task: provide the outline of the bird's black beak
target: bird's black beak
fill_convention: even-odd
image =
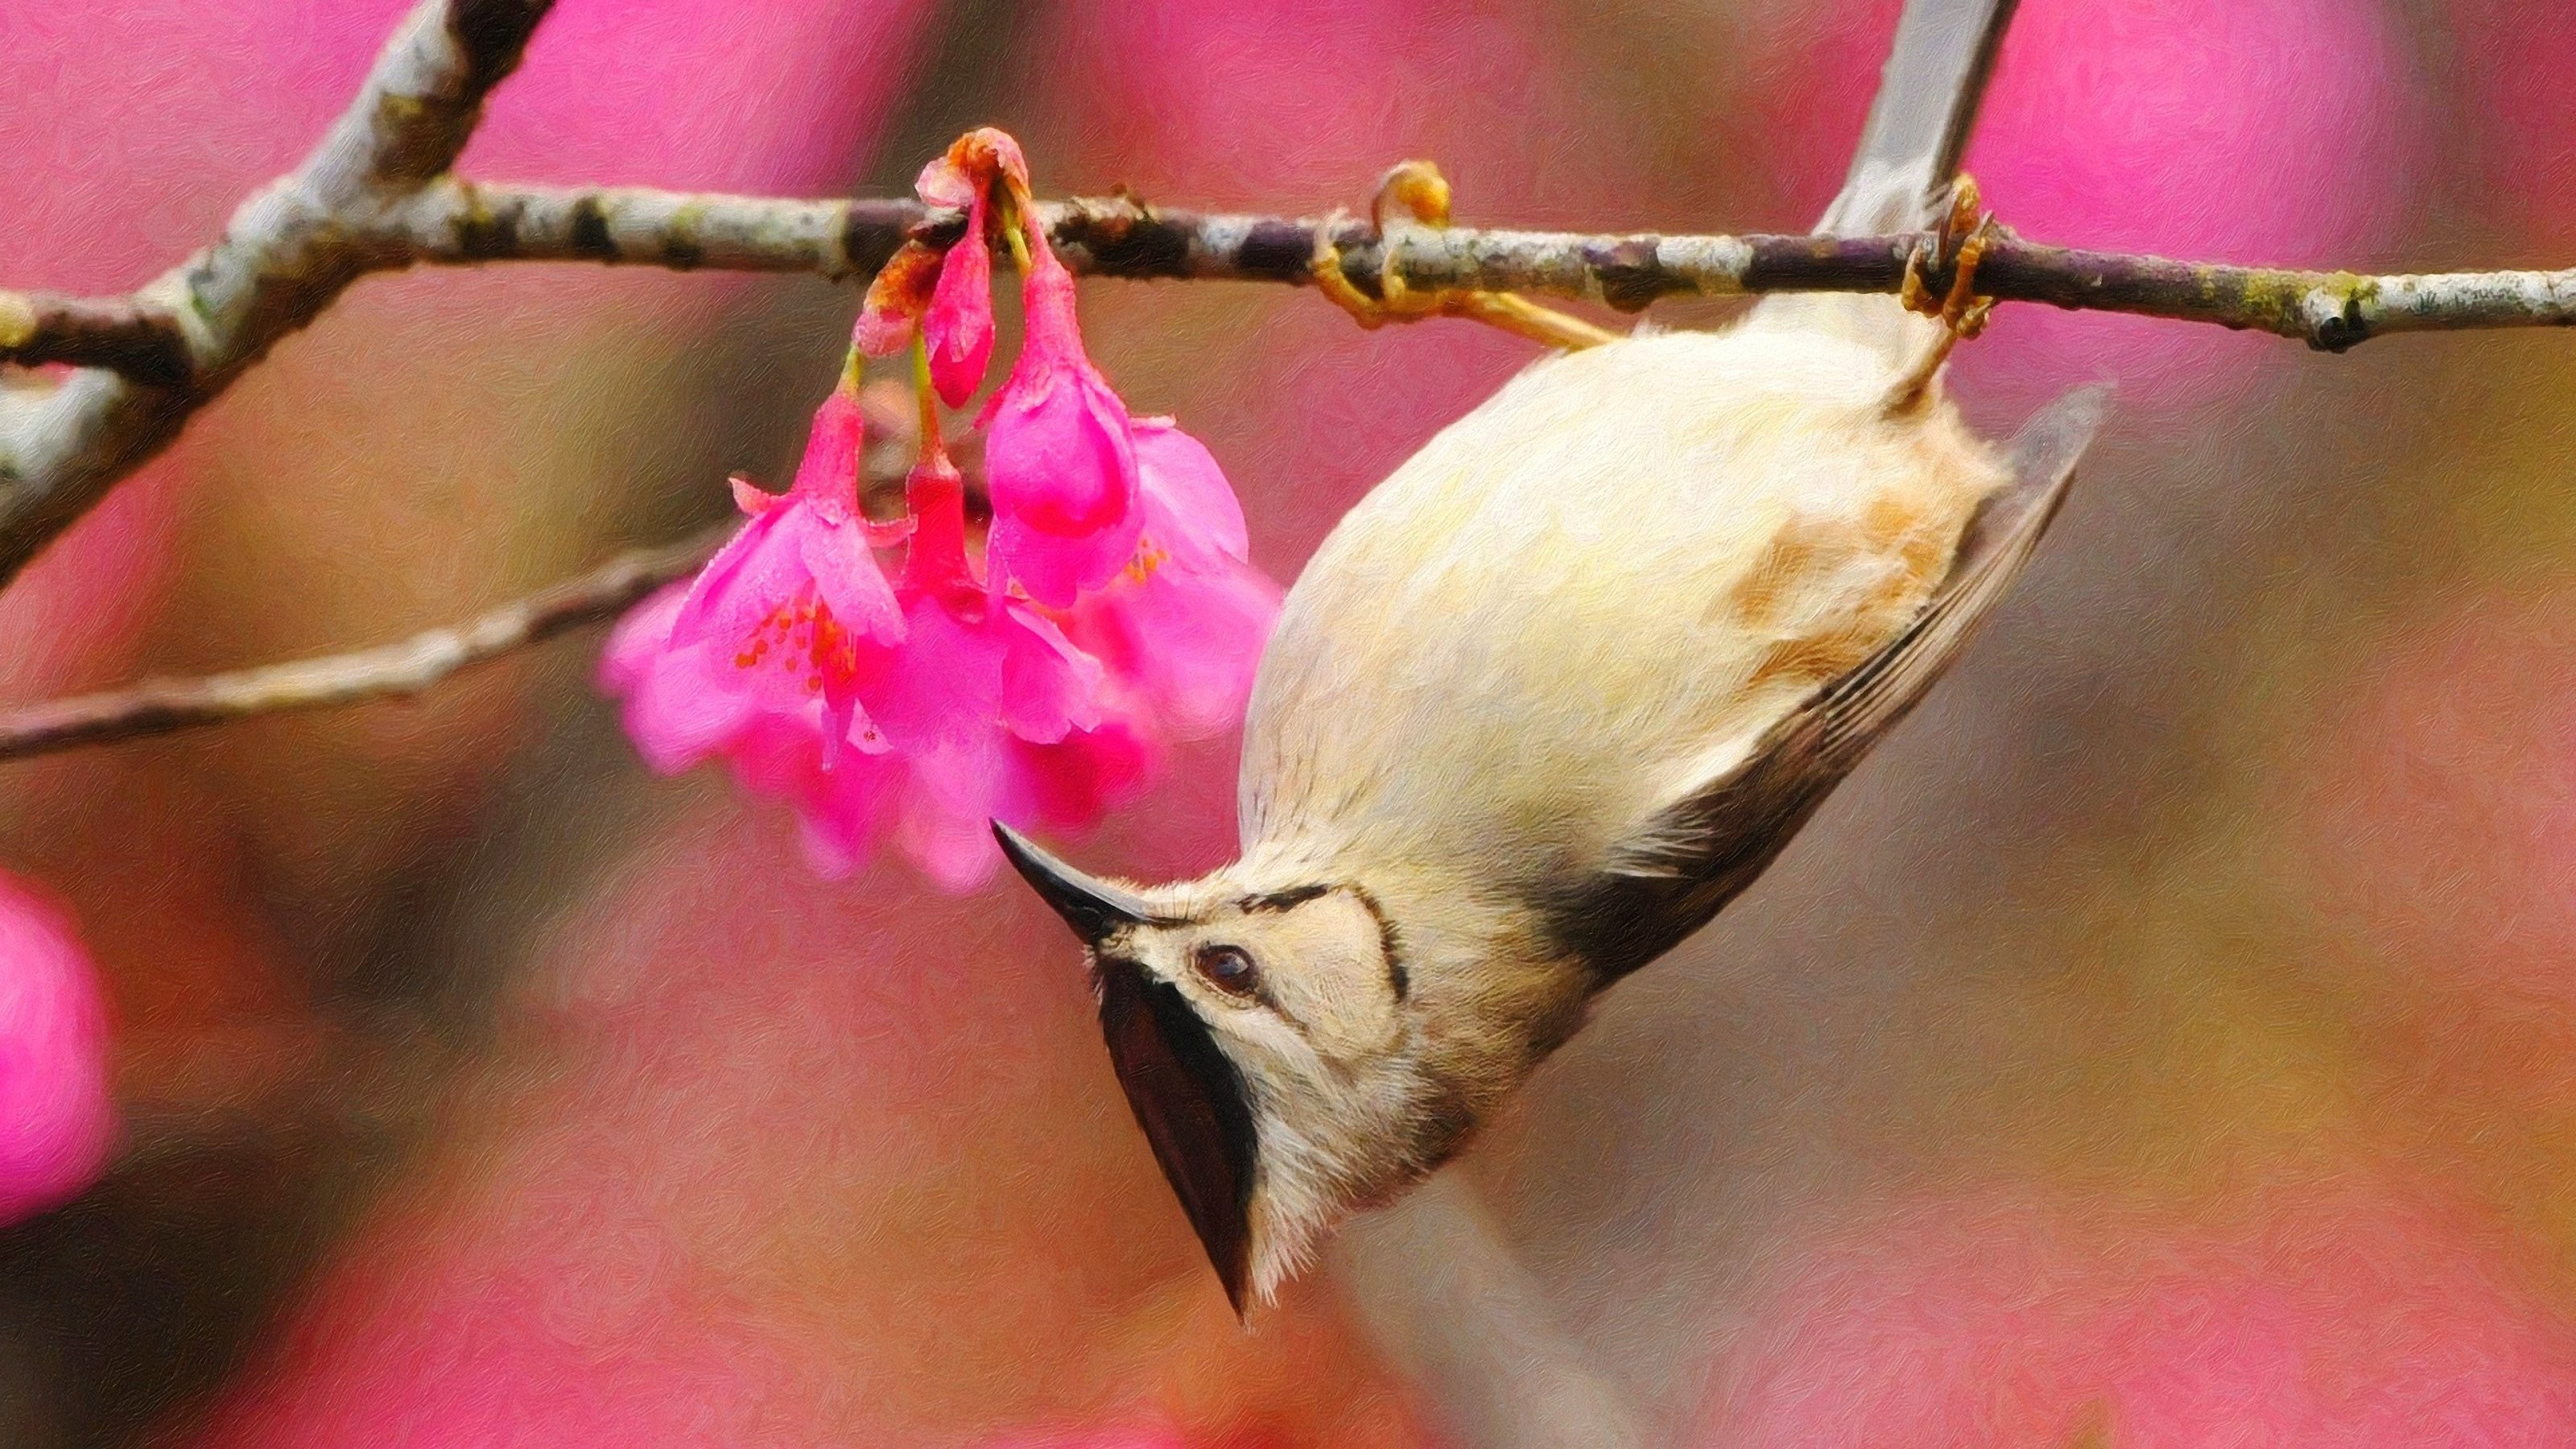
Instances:
[[[1250,1264],[1250,1203],[1258,1141],[1243,1076],[1177,987],[1153,977],[1139,962],[1099,948],[1119,930],[1156,920],[1143,898],[1078,871],[996,821],[994,833],[1011,865],[1093,950],[1102,1028],[1116,1074],[1137,1120],[1238,1315],[1244,1311]]]
[[[1250,1254],[1249,1211],[1257,1142],[1242,1076],[1176,987],[1150,977],[1137,962],[1103,961],[1098,972],[1101,1023],[1113,1064],[1134,1114],[1204,1248],[1238,1317],[1244,1313]]]
[[[1001,822],[993,821],[991,827],[1006,858],[1035,891],[1088,944],[1096,944],[1121,927],[1146,923],[1152,918],[1146,904],[1139,896],[1090,876],[1066,864]]]

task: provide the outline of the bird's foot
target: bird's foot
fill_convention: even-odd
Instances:
[[[1946,330],[1960,338],[1973,338],[1983,331],[1993,300],[1975,293],[1976,269],[1996,233],[1992,212],[1980,209],[1980,191],[1973,178],[1962,172],[1952,184],[1950,208],[1941,225],[1909,253],[1898,299],[1909,310],[1943,321]],[[1948,271],[1951,283],[1942,297],[1934,301],[1924,280],[1925,270]]]
[[[1986,327],[1994,301],[1975,292],[1977,267],[1996,233],[1992,212],[1980,209],[1980,192],[1973,178],[1962,172],[1953,183],[1950,208],[1941,225],[1909,253],[1898,298],[1905,308],[1943,323],[1941,331],[1900,376],[1890,401],[1904,407],[1926,395],[1934,378],[1959,340],[1977,337]],[[1951,282],[1942,296],[1934,298],[1924,280],[1926,271],[1947,272]]]
[[[1578,350],[1618,339],[1617,334],[1511,293],[1476,289],[1414,289],[1405,283],[1391,247],[1385,245],[1389,204],[1401,207],[1410,225],[1437,229],[1449,226],[1451,193],[1448,183],[1432,162],[1404,161],[1386,174],[1371,204],[1371,221],[1382,243],[1377,296],[1364,292],[1346,276],[1333,235],[1341,213],[1318,225],[1309,271],[1320,290],[1366,329],[1442,316],[1477,320],[1555,348]]]

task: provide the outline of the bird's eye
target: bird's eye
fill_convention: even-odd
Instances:
[[[1211,945],[1199,948],[1192,957],[1194,969],[1202,979],[1218,991],[1240,1000],[1251,1000],[1257,996],[1259,976],[1257,969],[1248,953],[1238,947],[1227,945]]]

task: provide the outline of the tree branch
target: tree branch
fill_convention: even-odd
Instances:
[[[1662,297],[1804,291],[1895,293],[1925,232],[1873,236],[1596,234],[1402,225],[1382,237],[1361,220],[1205,213],[1147,206],[1126,198],[1078,198],[1041,205],[1050,235],[1073,269],[1086,275],[1138,279],[1228,279],[1306,284],[1317,229],[1330,226],[1351,280],[1372,292],[1389,255],[1411,286],[1526,292],[1589,299],[1631,313]],[[452,181],[419,193],[406,208],[383,214],[369,243],[382,255],[433,264],[529,260],[810,272],[834,278],[871,274],[909,234],[953,238],[963,218],[907,202],[786,200],[617,188],[508,187]],[[2274,333],[2334,352],[2387,332],[2576,324],[2576,269],[2383,276],[2186,262],[2049,246],[2004,234],[1987,249],[1975,279],[1979,291],[2000,300],[2125,312]],[[1948,275],[1935,268],[1924,279],[1935,294],[1947,289]]]
[[[216,243],[126,299],[97,304],[12,294],[0,300],[0,360],[96,363],[45,391],[0,393],[0,584],[120,480],[167,445],[188,417],[286,334],[310,322],[355,276],[384,263],[362,256],[343,232],[353,219],[372,215],[447,171],[473,129],[488,91],[510,71],[551,0],[423,0],[389,42],[351,105],[301,166],[243,202]]]
[[[127,687],[0,711],[0,760],[11,760],[80,746],[176,731],[253,715],[320,708],[375,697],[413,695],[469,668],[582,626],[614,619],[663,585],[691,574],[735,530],[731,526],[663,547],[628,551],[581,575],[484,613],[460,625],[429,630],[394,644],[197,678],[147,680]]]
[[[173,383],[185,379],[190,366],[186,345],[174,317],[164,310],[147,308],[132,296],[91,299],[51,293],[0,292],[0,359],[24,365],[59,363],[106,368],[142,383]]]
[[[1876,236],[1599,234],[1405,226],[1384,237],[1359,220],[1205,213],[1145,206],[1127,198],[1077,198],[1042,205],[1051,236],[1078,273],[1132,279],[1223,279],[1305,284],[1316,230],[1330,226],[1351,279],[1372,292],[1389,255],[1413,287],[1505,290],[1583,298],[1633,312],[1662,297],[1821,291],[1894,293],[1925,232]],[[963,219],[904,199],[806,200],[611,188],[501,186],[449,177],[351,220],[338,239],[362,270],[511,261],[576,261],[669,268],[810,273],[835,280],[871,275],[908,235],[952,239]],[[2334,352],[2388,332],[2576,324],[2576,269],[2381,276],[2201,263],[2055,247],[2004,234],[1987,251],[1976,281],[1996,300],[2124,312],[2274,333]],[[132,300],[0,297],[0,360],[89,362],[141,375],[170,365],[179,348],[175,321]],[[41,323],[12,332],[13,307],[42,306]],[[1936,267],[1924,279],[1938,293],[1949,281]]]

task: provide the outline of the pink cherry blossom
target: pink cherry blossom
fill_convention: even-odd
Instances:
[[[1026,167],[1015,140],[987,127],[967,134],[944,156],[926,165],[915,190],[928,203],[967,211],[966,231],[946,252],[922,324],[931,375],[940,397],[951,407],[961,407],[983,383],[994,346],[990,250],[991,188],[997,181],[1015,187],[1017,196],[1027,196]]]
[[[666,587],[630,614],[613,635],[601,664],[601,686],[624,701],[624,723],[649,767],[673,774],[715,755],[727,756],[747,790],[790,798],[807,828],[809,855],[827,873],[856,863],[848,837],[872,821],[866,759],[887,749],[859,701],[860,668],[903,631],[900,608],[870,549],[885,536],[857,511],[861,421],[856,399],[844,386],[818,409],[795,483],[786,496],[769,496],[737,478],[735,497],[751,521],[689,584]]]
[[[819,707],[827,756],[855,734],[863,749],[871,743],[856,692],[861,649],[902,637],[901,611],[871,552],[871,532],[859,508],[856,481],[861,439],[860,413],[854,393],[842,387],[819,409],[797,478],[789,494],[776,498],[738,483],[735,496],[751,520],[703,569],[671,623],[668,645],[678,651],[704,645],[735,666],[732,687],[768,712],[790,716]]]
[[[1279,610],[1279,588],[1249,563],[1243,512],[1213,455],[1167,418],[1136,421],[1084,353],[1071,279],[1033,220],[1024,161],[1010,137],[989,129],[964,136],[917,181],[925,203],[969,212],[970,226],[943,258],[911,241],[873,287],[856,329],[861,351],[915,339],[921,458],[906,483],[907,521],[898,529],[872,524],[859,513],[860,407],[848,382],[817,412],[804,466],[783,498],[735,485],[750,522],[685,591],[667,591],[636,611],[613,638],[601,672],[648,764],[668,772],[722,755],[746,789],[792,805],[810,861],[827,877],[853,870],[886,838],[942,885],[964,890],[998,866],[990,821],[1079,830],[1144,788],[1169,741],[1214,735],[1240,719],[1259,649]],[[1025,246],[1025,338],[1011,378],[986,407],[982,456],[993,516],[979,537],[967,516],[967,484],[942,447],[932,392],[957,403],[980,386],[991,350],[988,218],[997,211]],[[903,568],[889,584],[871,549],[906,543]]]
[[[1034,743],[1051,743],[1099,721],[1094,697],[1101,675],[1099,663],[1070,645],[1056,625],[1023,602],[985,587],[974,575],[966,551],[963,480],[944,457],[935,454],[914,470],[906,490],[915,525],[903,577],[907,647],[870,686],[873,715],[888,739],[901,748],[925,753],[999,728]]]
[[[1066,830],[1085,828],[1144,788],[1160,758],[1162,740],[1205,737],[1239,721],[1259,650],[1278,611],[1279,588],[1247,562],[1241,509],[1212,456],[1166,418],[1135,424],[1143,539],[1130,566],[1104,589],[1081,596],[1061,632],[1036,609],[978,585],[965,555],[962,490],[936,469],[917,470],[910,489],[917,525],[904,578],[908,633],[899,691],[870,692],[870,708],[908,771],[887,811],[897,841],[934,879],[954,890],[981,884],[1000,863],[988,822]]]
[[[625,700],[627,728],[650,766],[671,773],[721,754],[747,791],[786,800],[796,813],[807,858],[820,875],[837,878],[866,863],[877,840],[888,836],[936,882],[955,891],[978,886],[999,863],[988,822],[1081,829],[1136,793],[1151,775],[1167,725],[1151,714],[1149,693],[1105,684],[1103,667],[1038,608],[978,580],[968,548],[963,479],[936,453],[915,471],[906,490],[914,524],[895,595],[903,614],[899,646],[873,636],[851,638],[834,666],[849,695],[855,722],[841,735],[811,693],[781,686],[727,643],[682,639],[676,622],[707,585],[673,586],[638,608],[613,636],[602,669],[603,685]]]
[[[863,863],[880,826],[897,770],[880,740],[863,734],[859,749],[840,749],[827,764],[822,712],[807,701],[785,714],[742,685],[734,659],[703,643],[673,648],[671,624],[687,601],[691,585],[681,582],[662,589],[622,620],[603,656],[600,679],[603,690],[624,700],[624,725],[649,768],[674,775],[712,757],[725,757],[741,787],[752,794],[786,799],[795,810],[808,862],[819,875],[837,879]]]
[[[928,206],[967,212],[967,226],[944,255],[921,239],[907,239],[870,283],[853,339],[866,356],[889,356],[909,345],[918,329],[928,345],[932,377],[945,401],[960,407],[983,382],[992,351],[990,231],[993,186],[1005,186],[1017,204],[1026,205],[1030,197],[1026,162],[1015,139],[989,126],[964,133],[943,155],[926,164],[916,180],[916,193]]]
[[[1138,708],[1161,720],[1175,738],[1200,738],[1220,732],[1241,718],[1263,642],[1276,620],[1281,598],[1277,585],[1247,561],[1246,532],[1240,504],[1209,450],[1166,417],[1137,421],[1132,434],[1140,472],[1141,539],[1131,567],[1072,611],[1069,633],[1104,662],[1115,686],[1134,692]]]
[[[992,260],[985,239],[989,203],[979,189],[969,202],[967,230],[946,252],[922,327],[931,373],[940,397],[952,407],[962,406],[983,383],[994,347],[994,325],[990,293]]]
[[[68,920],[14,879],[0,873],[0,1224],[17,1220],[68,1199],[96,1178],[115,1129],[106,1073],[106,1012],[92,964]]]
[[[901,760],[903,775],[889,808],[897,841],[936,881],[958,890],[980,883],[999,861],[988,831],[990,819],[1032,824],[1047,813],[1043,781],[1049,773],[1065,773],[1096,797],[1115,793],[1120,782],[1143,776],[1148,748],[1144,736],[1126,728],[1092,739],[1101,722],[1101,666],[1035,608],[977,580],[967,550],[963,479],[935,450],[908,480],[907,497],[915,523],[902,578],[906,631],[905,648],[879,657],[884,668],[866,689],[873,718]],[[1098,818],[1095,809],[1074,824]]]
[[[1143,519],[1136,503],[1138,472],[1130,418],[1124,404],[1089,360],[1080,337],[1073,278],[1051,252],[1040,229],[1030,226],[1030,266],[1023,283],[1025,336],[1013,373],[985,410],[987,480],[995,511],[988,551],[993,570],[1043,605],[1070,607],[1079,591],[1103,586],[1131,563]]]
[[[854,395],[841,387],[818,409],[795,483],[786,496],[771,496],[736,479],[736,500],[751,519],[689,584],[667,587],[630,614],[613,635],[602,662],[601,686],[623,700],[626,730],[652,769],[673,774],[717,754],[729,757],[747,789],[796,799],[811,829],[839,826],[862,816],[848,798],[854,781],[823,776],[862,773],[859,762],[888,748],[860,706],[858,682],[864,656],[902,636],[901,610],[870,549],[885,535],[859,514],[856,482],[862,423]],[[818,864],[834,863],[838,853],[818,847]]]

